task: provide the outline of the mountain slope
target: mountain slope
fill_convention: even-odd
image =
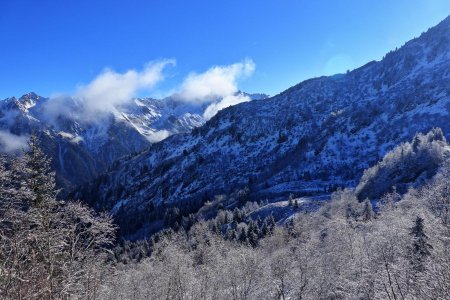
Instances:
[[[33,133],[37,134],[40,138],[42,146],[52,159],[59,186],[68,189],[74,186],[91,180],[106,170],[109,165],[118,158],[143,150],[153,143],[161,140],[173,134],[187,132],[205,123],[203,112],[208,103],[201,105],[192,105],[182,101],[170,98],[158,100],[148,98],[140,99],[135,99],[115,108],[110,112],[98,114],[96,120],[86,119],[86,107],[80,99],[68,97],[60,99],[56,98],[49,99],[39,96],[34,93],[29,93],[17,99],[13,97],[0,101],[0,134],[0,145],[6,146],[10,141],[5,141],[4,136],[18,140],[20,136],[25,137]],[[255,98],[261,97],[257,94]]]
[[[173,205],[185,207],[186,211],[197,209],[206,200],[219,193],[229,193],[248,187],[250,198],[259,199],[279,197],[292,193],[300,195],[322,193],[337,185],[355,186],[364,169],[374,164],[396,145],[413,137],[416,132],[424,132],[436,127],[441,127],[446,137],[450,138],[450,17],[441,23],[397,50],[389,53],[379,62],[371,62],[349,73],[307,80],[269,99],[241,104],[223,110],[203,126],[195,129],[192,133],[175,135],[124,161],[115,163],[111,169],[92,183],[83,187],[75,196],[85,199],[99,209],[112,210],[124,223],[133,221],[127,230],[132,233],[161,218],[165,208]]]

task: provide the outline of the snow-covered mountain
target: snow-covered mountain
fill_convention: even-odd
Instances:
[[[172,206],[181,207],[185,212],[194,211],[218,194],[227,194],[246,189],[250,198],[259,199],[283,197],[291,193],[295,195],[321,194],[337,186],[355,186],[365,169],[378,161],[390,150],[403,141],[409,140],[418,132],[426,132],[435,127],[441,127],[448,140],[450,132],[450,16],[440,24],[396,50],[389,53],[380,61],[373,61],[346,74],[315,78],[304,81],[272,98],[244,103],[222,110],[204,125],[195,129],[190,133],[174,135],[125,160],[115,162],[109,171],[79,190],[76,196],[84,199],[97,208],[114,212],[125,233],[132,233],[143,228],[149,230],[161,220],[166,208]]]
[[[120,106],[116,107],[108,113],[103,113],[95,120],[85,118],[86,108],[82,100],[71,97],[46,99],[34,93],[29,93],[17,99],[13,97],[0,101],[0,145],[3,151],[13,151],[25,146],[26,136],[34,133],[38,135],[46,152],[52,159],[57,175],[59,186],[67,188],[80,184],[90,180],[106,170],[111,163],[121,157],[141,151],[153,143],[161,140],[173,134],[190,132],[194,128],[201,126],[205,123],[203,114],[208,102],[198,105],[193,105],[178,99],[170,98],[159,100],[147,98],[134,99]],[[262,96],[258,94],[253,97],[258,100]],[[10,149],[11,145],[15,145],[17,149]],[[251,98],[254,96],[246,94]]]

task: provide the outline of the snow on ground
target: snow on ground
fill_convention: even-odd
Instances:
[[[278,224],[284,224],[288,220],[298,214],[303,213],[307,211],[315,210],[322,205],[322,204],[330,199],[330,195],[325,195],[313,196],[307,197],[293,198],[291,203],[295,203],[296,200],[298,204],[298,208],[290,205],[288,200],[284,200],[267,204],[254,211],[248,215],[249,218],[256,219],[260,218],[263,219],[268,216],[272,214]]]

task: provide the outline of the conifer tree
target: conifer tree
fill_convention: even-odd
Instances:
[[[267,218],[267,234],[271,234],[273,231],[276,225],[275,219],[272,214],[268,217]]]
[[[247,236],[249,244],[253,247],[257,247],[259,242],[259,232],[258,228],[256,224],[253,220],[250,220],[247,230]]]
[[[27,191],[29,203],[30,206],[38,208],[39,207],[44,208],[44,205],[48,209],[53,205],[55,205],[56,193],[57,195],[55,179],[55,173],[51,171],[51,163],[50,161],[39,147],[39,141],[36,135],[32,135],[28,143],[29,150],[24,155],[25,180],[23,188]]]
[[[105,264],[105,254],[114,237],[114,227],[109,216],[99,215],[77,202],[56,202],[55,176],[50,169],[50,161],[39,147],[37,138],[32,136],[29,143],[29,150],[20,158],[11,160],[5,168],[5,162],[0,160],[0,299],[70,299],[72,294],[84,299],[93,299],[99,284],[99,275],[108,268]]]
[[[288,206],[291,207],[294,205],[293,194],[290,194],[288,198]]]
[[[412,244],[410,248],[410,257],[412,266],[415,271],[419,272],[423,272],[425,269],[425,262],[427,258],[431,255],[431,249],[433,248],[428,242],[428,237],[425,232],[424,225],[424,219],[418,216],[417,216],[415,220],[414,225],[410,230],[410,234],[412,237]]]
[[[233,220],[237,223],[241,223],[243,220],[242,212],[236,207],[233,212]]]
[[[374,213],[372,205],[369,199],[366,199],[363,204],[362,219],[365,222],[372,220],[374,217]]]
[[[242,228],[242,229],[239,236],[239,241],[244,244],[247,244],[248,240],[247,234],[245,228]]]

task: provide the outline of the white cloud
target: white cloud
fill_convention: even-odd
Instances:
[[[170,135],[170,132],[166,130],[159,130],[161,131],[156,131],[150,135],[149,135],[145,138],[148,138],[146,139],[153,143],[158,142],[166,138]]]
[[[121,73],[107,69],[100,74],[89,83],[78,87],[73,96],[57,95],[53,96],[46,104],[45,111],[50,120],[54,120],[61,115],[78,121],[94,122],[99,121],[113,113],[117,112],[116,108],[127,103],[141,91],[150,90],[165,78],[163,72],[168,65],[175,65],[175,59],[166,59],[149,63],[142,71],[131,70]],[[238,93],[238,82],[252,75],[255,69],[255,63],[250,59],[246,59],[240,62],[223,66],[214,66],[202,73],[190,73],[172,95],[176,99],[196,105],[208,105],[204,113],[206,119],[213,117],[220,109],[250,100],[249,98]],[[159,140],[166,137],[167,132],[157,132],[152,139]]]
[[[119,73],[109,69],[105,70],[88,84],[79,86],[76,93],[72,97],[62,96],[61,95],[52,97],[47,105],[47,113],[52,117],[56,117],[62,115],[86,121],[95,121],[103,116],[105,113],[114,112],[117,106],[125,104],[130,101],[136,96],[139,91],[152,89],[158,83],[164,79],[163,71],[166,66],[171,65],[175,65],[175,60],[171,59],[166,59],[149,63],[142,71],[133,70],[129,70],[123,73]]]
[[[27,136],[20,136],[13,134],[8,131],[0,131],[0,152],[13,153],[19,151],[23,149],[27,149],[28,145],[27,144],[29,137]]]
[[[118,73],[112,70],[106,70],[98,76],[91,82],[87,85],[79,87],[76,96],[85,100],[88,110],[93,111],[109,111],[116,106],[130,101],[132,97],[136,96],[137,92],[141,90],[149,89],[153,87],[164,78],[162,72],[166,66],[175,64],[175,60],[164,60],[155,62],[148,64],[143,71],[130,70],[124,73]]]
[[[248,96],[242,94],[238,94],[236,95],[231,95],[224,97],[221,101],[210,104],[206,109],[203,115],[203,117],[207,120],[211,119],[214,115],[216,115],[218,111],[224,108],[244,102],[247,102],[251,100]]]
[[[197,103],[201,103],[219,98],[224,98],[233,95],[238,91],[237,84],[238,80],[251,76],[254,72],[255,66],[254,61],[247,59],[241,62],[226,66],[214,66],[202,74],[192,73],[185,79],[180,88],[180,92],[174,95],[185,101]]]

